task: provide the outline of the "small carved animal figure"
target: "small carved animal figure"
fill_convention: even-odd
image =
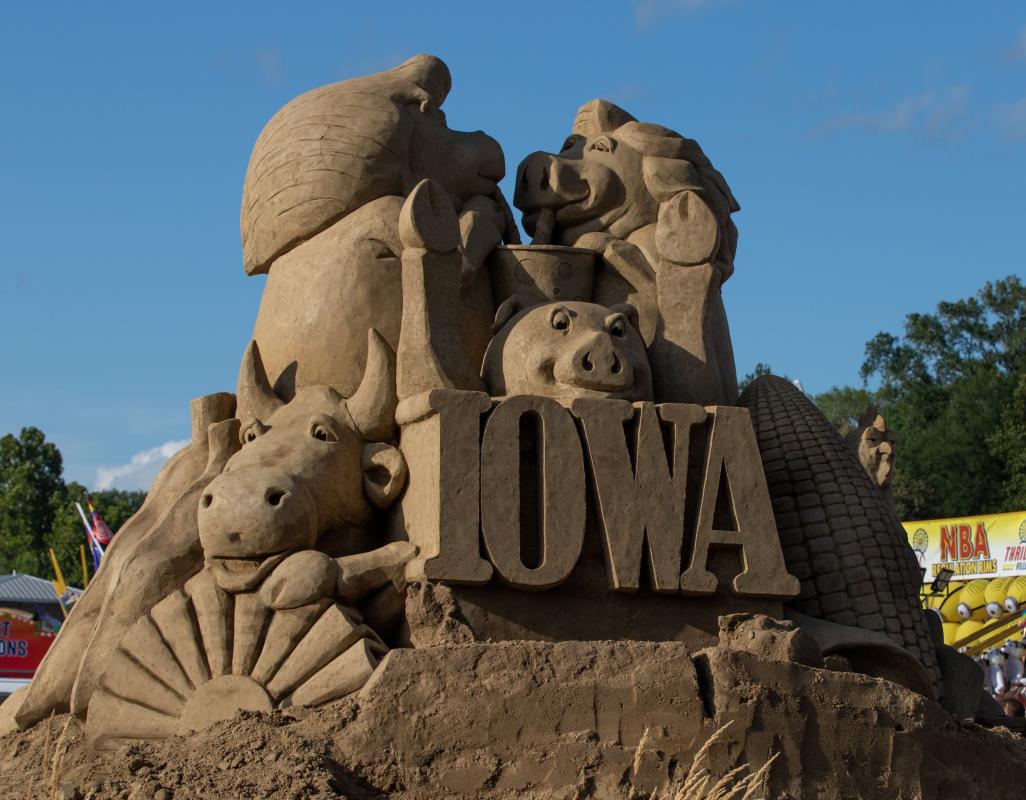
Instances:
[[[627,303],[609,307],[587,302],[552,302],[525,308],[523,297],[514,295],[499,307],[493,328],[496,334],[488,346],[482,368],[482,376],[491,395],[534,394],[562,399],[580,397],[651,400],[653,394],[651,373],[643,341],[637,330],[637,311]]]
[[[893,480],[896,437],[894,433],[888,426],[884,418],[876,409],[871,407],[861,418],[856,435],[857,456],[870,477],[882,492],[889,495]]]

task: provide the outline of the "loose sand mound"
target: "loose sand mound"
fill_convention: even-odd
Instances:
[[[86,749],[79,721],[69,716],[55,717],[29,731],[0,738],[0,794],[6,798],[57,798],[155,800],[201,798],[355,798],[381,797],[380,793],[364,787],[330,756],[331,742],[320,735],[322,728],[277,715],[244,714],[229,722],[220,723],[194,736],[132,745],[118,752],[97,754]],[[328,726],[341,721],[341,707],[322,711]]]
[[[776,756],[768,772],[770,798],[917,800],[1012,797],[1026,784],[1026,748],[1018,736],[957,721],[932,702],[893,683],[849,672],[823,669],[730,648],[712,648],[693,655],[680,643],[600,642],[506,642],[392,651],[360,694],[304,716],[245,714],[188,737],[135,745],[114,753],[94,754],[86,749],[78,721],[58,716],[30,730],[0,738],[0,796],[7,798],[54,798],[160,800],[199,798],[393,798],[404,800],[443,798],[608,798],[616,800],[667,798],[700,749],[728,720],[733,723],[707,755],[709,770],[718,776],[745,762],[754,771]]]

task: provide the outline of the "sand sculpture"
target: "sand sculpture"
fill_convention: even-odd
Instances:
[[[880,491],[889,497],[891,496],[895,454],[897,439],[895,432],[889,427],[885,419],[875,407],[871,407],[860,417],[858,427],[854,433],[855,448],[860,462]]]
[[[975,714],[983,680],[977,667],[945,646],[918,603],[915,560],[891,508],[845,442],[797,389],[773,377],[758,379],[739,400],[721,287],[733,271],[738,203],[697,143],[598,99],[582,106],[562,152],[532,154],[518,167],[515,201],[535,242],[523,246],[497,184],[505,166],[493,138],[449,131],[439,108],[451,85],[448,70],[436,57],[418,56],[387,72],[313,90],[280,109],[256,140],[243,192],[242,233],[245,271],[268,275],[252,341],[243,358],[236,392],[193,401],[193,443],[164,467],[141,510],[123,529],[29,688],[0,709],[6,725],[29,728],[55,710],[77,714],[96,749],[197,731],[238,711],[320,706],[356,692],[368,709],[392,707],[388,686],[405,686],[402,702],[449,708],[414,672],[488,681],[478,663],[531,664],[594,683],[593,715],[614,714],[617,752],[636,745],[635,767],[655,789],[713,720],[737,707],[738,682],[806,686],[808,670],[833,669],[829,684],[874,704],[869,675],[887,679],[962,716]],[[639,674],[658,675],[656,695],[687,710],[670,721],[620,685],[624,657]],[[791,755],[772,780],[801,788],[803,734],[783,728],[773,734]],[[397,758],[427,746],[406,730],[381,745]],[[736,741],[761,763],[769,740],[751,728]],[[496,748],[534,734],[489,721]],[[570,722],[538,719],[538,736],[558,735]],[[654,724],[666,740],[640,755]],[[373,750],[376,734],[366,733],[358,748]],[[449,791],[471,791],[453,777]]]

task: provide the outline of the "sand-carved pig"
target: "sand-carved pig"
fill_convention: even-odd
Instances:
[[[524,212],[524,228],[540,243],[551,242],[595,249],[600,255],[592,300],[609,305],[627,301],[639,308],[639,329],[649,349],[656,397],[660,402],[691,402],[703,404],[733,404],[737,396],[736,374],[727,322],[719,287],[732,273],[738,232],[729,216],[740,208],[721,174],[712,165],[698,143],[662,126],[641,122],[608,101],[594,100],[580,107],[571,133],[559,153],[536,152],[527,156],[518,168],[514,204]]]
[[[513,296],[498,308],[493,329],[496,333],[488,347],[481,370],[485,383],[491,395],[536,394],[562,399],[581,397],[624,399],[634,401],[652,399],[652,378],[643,340],[637,330],[637,311],[627,303],[609,307],[587,302],[552,302],[533,306],[521,296]]]

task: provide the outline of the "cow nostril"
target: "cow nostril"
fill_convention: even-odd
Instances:
[[[242,533],[239,531],[234,531],[227,534],[227,539],[232,543],[237,543],[242,537]]]
[[[621,362],[618,356],[614,352],[613,356],[613,360],[611,370],[612,374],[619,374],[622,368]]]
[[[201,498],[201,506],[204,508],[209,508],[213,501],[213,497],[211,493],[204,493]]]
[[[584,370],[589,372],[593,370],[593,365],[590,358],[590,353],[584,355],[582,362],[582,366]]]
[[[275,488],[276,489],[268,489],[266,496],[266,500],[269,505],[276,507],[280,505],[288,493],[283,490]]]

